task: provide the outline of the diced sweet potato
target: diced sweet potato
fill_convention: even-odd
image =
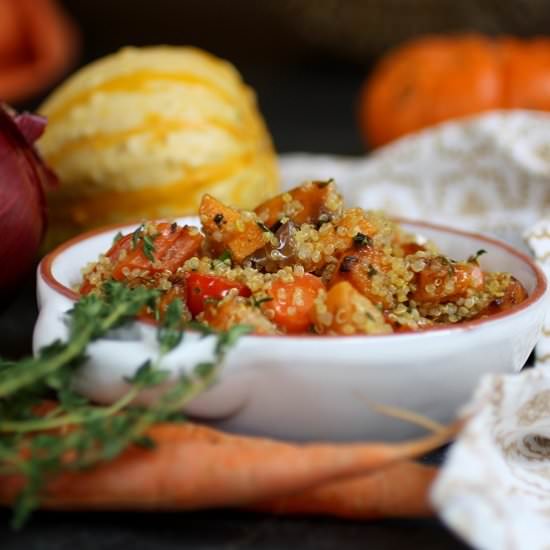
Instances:
[[[441,255],[428,260],[424,269],[417,274],[415,282],[416,288],[411,297],[417,302],[444,303],[463,297],[467,294],[468,289],[482,289],[484,281],[483,273],[477,262],[452,262]]]
[[[315,315],[315,326],[317,331],[323,334],[337,334],[341,335],[364,334],[376,334],[392,332],[391,328],[385,321],[382,313],[371,301],[356,290],[349,282],[344,281],[335,285],[328,291],[324,304],[317,304]]]
[[[305,223],[316,224],[320,222],[331,220],[335,213],[340,213],[343,204],[340,196],[337,192],[332,181],[325,182],[311,181],[282,194],[277,195],[258,206],[255,210],[262,222],[271,227],[283,218],[287,218],[299,226]]]
[[[341,256],[347,250],[353,248],[358,241],[358,239],[368,243],[377,232],[376,226],[365,215],[363,210],[356,208],[352,208],[345,211],[344,215],[328,230],[323,230],[319,231],[319,244],[322,251],[332,251],[330,255],[337,257]],[[307,266],[308,270],[311,267]],[[321,266],[314,266],[316,268]]]
[[[478,318],[493,315],[504,311],[524,301],[527,297],[527,292],[520,282],[512,276],[510,282],[503,297],[495,299],[475,317]]]
[[[380,304],[385,308],[391,308],[396,304],[393,296],[388,289],[389,285],[385,279],[385,272],[389,270],[391,266],[388,265],[382,252],[371,245],[364,245],[348,250],[341,258],[335,271],[330,284],[332,286],[343,281],[347,281],[364,296],[376,304]]]
[[[208,302],[202,315],[202,320],[214,329],[222,331],[228,330],[236,325],[246,325],[251,326],[256,334],[275,334],[278,332],[276,326],[267,319],[259,308],[251,304],[250,301],[239,296],[231,296],[219,302]]]
[[[426,246],[412,241],[410,242],[402,243],[398,244],[402,251],[404,256],[412,255],[420,251],[426,251]]]
[[[231,255],[232,259],[238,263],[242,262],[245,258],[263,246],[266,241],[264,234],[265,230],[259,225],[256,215],[251,212],[239,211],[225,205],[210,195],[205,194],[201,202],[199,212],[204,231],[208,238],[208,244],[214,254],[220,254],[228,250]]]

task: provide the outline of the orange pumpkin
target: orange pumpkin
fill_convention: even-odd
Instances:
[[[550,111],[550,38],[538,38],[527,41],[511,38],[506,38],[499,41],[499,48],[502,67],[501,71],[502,79],[502,87],[501,108],[518,108]]]
[[[56,0],[0,0],[0,100],[10,102],[22,101],[39,92],[56,80],[73,62],[78,51],[79,42],[78,33],[74,24],[66,15]]]
[[[360,97],[360,125],[365,141],[372,147],[380,146],[406,134],[443,121],[494,109],[520,108],[550,110],[550,39],[542,38],[523,40],[508,37],[493,39],[479,35],[427,36],[408,43],[392,51],[382,59],[364,85]]]

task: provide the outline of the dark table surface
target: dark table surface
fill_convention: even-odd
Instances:
[[[226,9],[223,17],[212,20],[197,1],[156,0],[154,13],[143,7],[152,3],[124,0],[110,1],[64,0],[64,4],[80,25],[84,37],[81,64],[128,44],[178,43],[199,45],[234,61],[246,79],[257,90],[260,105],[279,151],[305,151],[352,155],[364,152],[356,122],[357,93],[371,61],[367,59],[360,63],[331,58],[327,53],[306,52],[292,36],[262,20],[256,27],[254,48],[248,42],[248,29],[241,13],[251,2],[214,3],[218,9]],[[323,518],[307,519],[289,519],[227,510],[195,513],[130,514],[112,513],[37,513],[23,531],[15,533],[9,529],[9,511],[0,511],[0,550],[46,550],[131,549],[140,550],[262,548],[271,549],[299,547],[305,549],[343,548],[400,549],[407,547],[429,549],[441,548],[452,549],[466,548],[437,519],[425,520],[354,522]],[[36,316],[33,277],[29,276],[17,292],[0,302],[0,356],[15,358],[30,353],[33,322]],[[42,98],[36,98],[23,107],[35,108]],[[233,38],[228,42],[222,33],[231,30]],[[159,16],[167,9],[172,15],[168,18]]]

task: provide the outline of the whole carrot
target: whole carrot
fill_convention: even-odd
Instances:
[[[360,476],[423,454],[445,443],[458,429],[458,425],[423,438],[403,443],[329,444],[296,445],[260,438],[231,435],[187,422],[186,424],[158,424],[148,434],[157,444],[153,451],[133,446],[118,458],[87,471],[65,473],[50,481],[43,495],[42,506],[46,508],[65,509],[176,509],[187,510],[226,506],[240,506],[266,501],[346,478]],[[12,477],[0,479],[0,502],[10,505],[24,484],[22,477]]]
[[[283,515],[327,515],[351,519],[371,519],[397,517],[428,517],[434,514],[429,501],[429,489],[438,472],[437,467],[406,461],[391,466],[359,478],[328,483],[308,490],[256,504],[250,507],[254,510]]]

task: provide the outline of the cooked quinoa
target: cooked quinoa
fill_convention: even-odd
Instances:
[[[379,334],[420,330],[439,325],[454,324],[495,314],[519,303],[526,298],[526,292],[518,281],[508,273],[483,272],[479,264],[480,251],[467,259],[458,260],[445,257],[433,243],[421,242],[381,213],[355,208],[346,209],[333,181],[311,181],[261,204],[253,212],[232,209],[206,194],[199,211],[202,228],[183,226],[168,222],[146,222],[130,235],[118,235],[109,251],[84,269],[80,293],[100,292],[105,281],[116,279],[132,286],[142,285],[159,289],[158,306],[145,314],[162,317],[170,301],[181,299],[184,321],[194,319],[214,328],[224,330],[235,324],[248,324],[259,334],[303,333],[325,335]]]

